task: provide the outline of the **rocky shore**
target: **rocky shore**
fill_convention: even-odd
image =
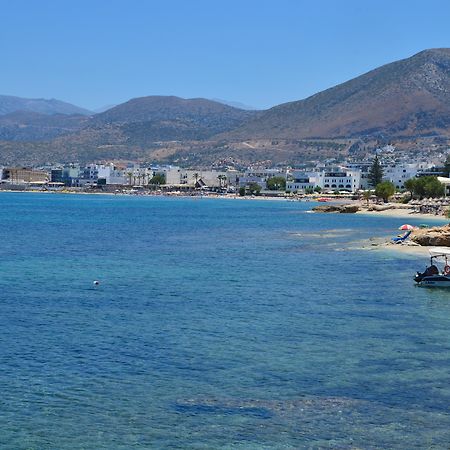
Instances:
[[[359,205],[353,204],[327,204],[325,205],[320,205],[313,208],[311,209],[315,212],[330,213],[355,213],[360,210],[360,209]]]
[[[450,247],[450,224],[429,228],[413,230],[410,237],[411,241],[422,246],[441,246]]]

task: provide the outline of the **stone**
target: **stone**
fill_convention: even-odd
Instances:
[[[422,246],[443,246],[450,247],[450,225],[445,225],[441,227],[435,227],[423,229],[414,230],[410,238],[414,242]]]
[[[342,205],[332,205],[328,204],[326,205],[321,205],[317,206],[312,209],[314,212],[331,213],[355,213],[359,210],[359,206],[357,205],[348,204]]]

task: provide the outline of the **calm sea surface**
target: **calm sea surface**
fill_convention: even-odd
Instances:
[[[312,204],[293,202],[27,194],[0,194],[0,449],[123,449],[166,448],[195,449],[344,448],[449,448],[450,439],[450,292],[416,288],[411,280],[415,270],[425,268],[426,259],[380,250],[360,250],[372,236],[395,235],[402,219],[348,215],[308,214]],[[425,221],[410,219],[412,225]]]

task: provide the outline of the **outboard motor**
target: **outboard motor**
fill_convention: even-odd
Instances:
[[[420,282],[426,277],[437,275],[439,274],[439,270],[436,265],[432,264],[431,266],[427,267],[425,271],[423,273],[417,272],[414,278],[414,281],[418,283]]]

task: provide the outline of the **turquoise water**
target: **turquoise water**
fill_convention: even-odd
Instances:
[[[428,261],[386,251],[359,249],[372,236],[394,235],[402,219],[307,213],[312,204],[288,202],[28,194],[1,194],[0,199],[0,387],[0,449],[80,449],[191,448],[205,449],[328,448],[448,448],[450,437],[450,292],[415,288],[411,276]]]

